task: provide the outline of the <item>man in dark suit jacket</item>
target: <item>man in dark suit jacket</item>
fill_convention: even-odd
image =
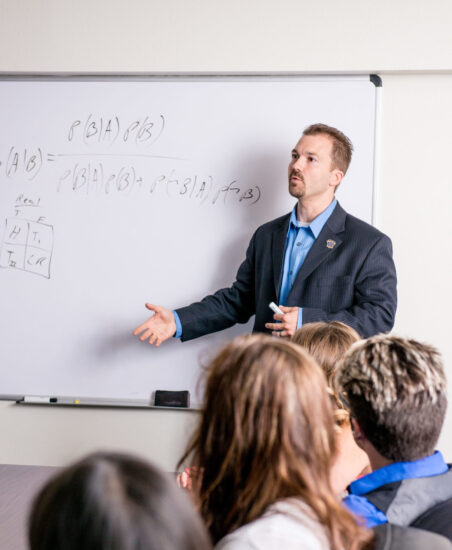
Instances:
[[[289,165],[289,191],[298,201],[293,212],[259,227],[252,238],[244,261],[238,271],[236,280],[230,288],[222,289],[198,302],[172,312],[160,306],[145,304],[155,314],[133,332],[156,346],[175,334],[184,341],[227,328],[236,323],[244,323],[255,313],[254,331],[268,332],[281,337],[290,337],[301,324],[316,321],[341,321],[353,327],[364,337],[390,330],[393,326],[396,307],[396,276],[390,239],[370,225],[346,213],[337,202],[334,195],[346,172],[351,159],[352,146],[348,138],[337,129],[318,123],[307,128],[292,152],[292,159]],[[283,314],[273,314],[268,306],[272,301],[280,304]]]

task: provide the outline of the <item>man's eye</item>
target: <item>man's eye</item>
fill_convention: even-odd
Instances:
[[[308,157],[309,162],[315,162],[316,160],[316,158],[312,157]]]

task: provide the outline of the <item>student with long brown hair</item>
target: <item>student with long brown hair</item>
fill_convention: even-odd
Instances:
[[[368,544],[373,535],[361,528],[338,501],[330,485],[330,470],[336,443],[333,414],[324,375],[312,358],[296,344],[262,335],[240,337],[225,345],[213,360],[208,369],[204,407],[199,425],[180,464],[189,457],[199,475],[193,477],[192,491],[214,543],[222,550],[253,548],[266,549],[277,547],[317,550],[359,550]]]
[[[354,343],[360,340],[359,334],[351,327],[341,322],[335,321],[329,323],[325,322],[307,323],[295,332],[292,341],[306,349],[322,368],[326,376],[333,407],[336,426],[336,434],[337,452],[333,464],[331,474],[332,485],[336,494],[342,493],[350,483],[359,477],[371,471],[368,456],[355,442],[351,428],[349,412],[335,391],[332,381],[334,374],[346,353]]]

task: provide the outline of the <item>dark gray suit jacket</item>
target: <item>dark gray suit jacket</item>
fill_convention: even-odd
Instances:
[[[316,321],[341,321],[355,328],[362,337],[388,331],[393,327],[397,301],[396,286],[396,273],[392,255],[392,246],[389,238],[372,226],[348,214],[338,203],[309,252],[296,278],[287,300],[287,306],[303,307],[303,324]],[[227,328],[236,323],[245,323],[252,315],[256,315],[253,331],[266,332],[265,323],[273,321],[273,313],[267,305],[272,301],[278,303],[290,213],[258,228],[251,240],[245,258],[238,271],[236,280],[230,288],[222,289],[198,302],[177,310],[183,329],[182,340],[188,340]]]

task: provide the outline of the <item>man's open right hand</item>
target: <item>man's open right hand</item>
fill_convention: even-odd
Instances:
[[[146,303],[146,308],[149,310],[154,312],[154,315],[135,329],[133,334],[139,337],[142,342],[148,340],[148,344],[153,344],[157,347],[166,340],[172,337],[176,332],[176,324],[173,312],[172,311],[157,305]]]

